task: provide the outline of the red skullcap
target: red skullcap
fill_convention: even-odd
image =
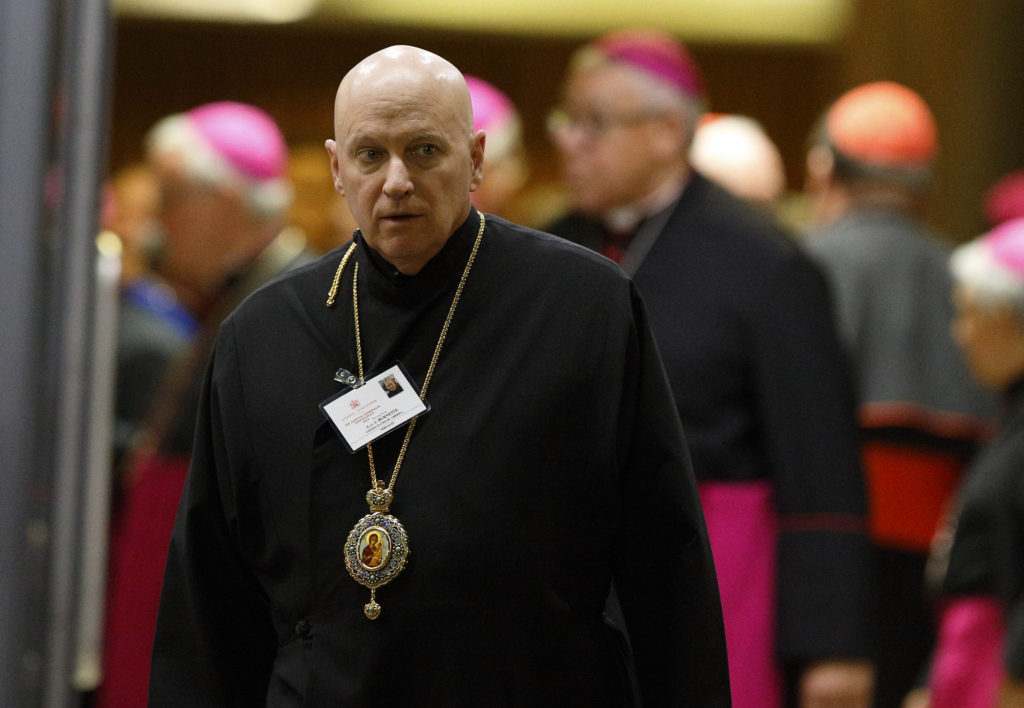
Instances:
[[[286,171],[287,151],[285,141],[273,119],[260,109],[246,104],[224,101],[204,105],[187,112],[186,116],[211,147],[242,174],[250,179],[265,180],[282,177]]]
[[[688,97],[704,99],[704,86],[699,67],[684,46],[669,35],[655,30],[627,29],[609,33],[595,40],[593,46],[608,58],[628,64],[659,80],[672,86]]]
[[[866,84],[847,92],[834,103],[826,117],[826,128],[832,144],[847,157],[868,164],[885,167],[927,167],[937,153],[937,126],[929,107],[917,93],[897,83],[884,81]]]

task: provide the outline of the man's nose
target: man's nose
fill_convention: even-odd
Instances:
[[[387,196],[396,199],[406,196],[413,191],[413,185],[408,168],[403,159],[398,156],[392,156],[388,163],[383,190]]]

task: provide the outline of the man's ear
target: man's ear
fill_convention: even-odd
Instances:
[[[340,175],[340,167],[338,159],[338,147],[334,139],[327,139],[325,142],[325,147],[330,157],[330,162],[331,170],[335,191],[343,197],[345,194]]]
[[[470,150],[472,173],[470,187],[470,191],[475,191],[479,186],[483,177],[483,166],[486,136],[485,131],[479,130],[473,135]]]

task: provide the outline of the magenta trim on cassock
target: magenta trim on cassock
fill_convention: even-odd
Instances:
[[[929,684],[931,699],[930,708],[992,708],[995,704],[1004,675],[1002,658],[1005,630],[1005,620],[1002,607],[993,597],[970,596],[951,600],[941,613],[936,649]]]
[[[700,482],[698,486],[717,572],[724,617],[733,708],[779,708],[782,704],[782,683],[775,659],[775,637],[776,559],[778,524],[770,482],[737,483],[715,482]]]

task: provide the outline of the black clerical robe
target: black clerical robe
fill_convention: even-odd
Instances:
[[[775,656],[794,668],[819,659],[867,656],[865,596],[868,582],[867,542],[864,528],[865,492],[858,454],[852,386],[839,345],[824,276],[772,221],[695,172],[676,203],[641,227],[623,261],[644,298],[686,433],[698,481],[715,492],[733,490],[748,496],[766,488],[776,519],[769,524],[777,530],[776,616],[759,619],[777,626]],[[604,232],[597,222],[571,213],[548,228],[551,232],[596,249]],[[719,574],[729,633],[730,595],[740,604],[748,598],[754,579],[741,567],[732,578]],[[714,544],[717,511],[724,517],[742,508],[743,499],[706,513]],[[722,538],[734,533],[748,518],[723,519]],[[750,672],[750,666],[732,666],[738,673]],[[762,695],[753,705],[773,704]],[[775,533],[765,522],[763,534]]]
[[[809,232],[803,242],[826,274],[832,288],[840,334],[855,371],[862,456],[870,490],[869,535],[873,545],[872,641],[876,651],[875,697],[878,706],[897,706],[920,679],[921,668],[935,647],[934,609],[922,592],[927,554],[964,469],[987,432],[994,401],[970,377],[964,357],[949,332],[954,313],[948,247],[904,211],[876,206],[851,208],[834,222]]]
[[[383,613],[373,622],[362,614],[370,593],[345,572],[343,545],[351,528],[369,511],[364,499],[370,480],[365,449],[350,455],[317,406],[341,388],[332,378],[339,367],[357,370],[352,301],[353,263],[342,275],[335,308],[324,305],[342,251],[338,250],[257,292],[223,323],[205,383],[193,461],[171,543],[152,666],[150,705],[480,706],[629,705],[630,687],[621,637],[601,619],[610,581],[615,580],[630,634],[640,688],[647,706],[727,706],[729,701],[722,619],[710,551],[684,439],[641,301],[630,281],[607,261],[566,242],[488,216],[486,232],[449,330],[429,391],[431,410],[418,421],[398,479],[391,511],[409,533],[410,560],[399,577],[376,592]],[[479,224],[476,211],[417,276],[402,277],[361,241],[356,250],[361,338],[366,372],[377,372],[397,360],[421,383]],[[373,445],[378,475],[389,478],[404,431],[394,432]]]
[[[947,557],[935,556],[939,566],[946,564],[941,587],[945,602],[953,602],[961,598],[979,597],[995,599],[1004,610],[1006,626],[1004,657],[1005,670],[1015,681],[1024,681],[1024,379],[1008,390],[997,434],[975,459],[958,494],[955,531]]]

